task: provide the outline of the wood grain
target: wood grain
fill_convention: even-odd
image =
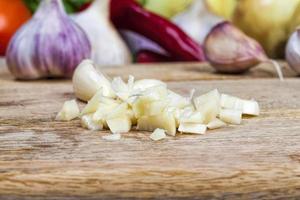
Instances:
[[[194,81],[177,81],[169,82],[169,87],[182,94],[187,94],[191,88],[196,88],[200,94],[216,87],[223,92],[246,98],[256,98],[262,107],[262,115],[256,118],[246,118],[241,126],[231,126],[210,132],[204,136],[180,135],[158,142],[151,141],[147,132],[133,131],[124,135],[120,141],[114,142],[102,141],[101,136],[107,132],[92,132],[80,128],[79,121],[66,122],[54,122],[54,117],[64,101],[73,98],[71,82],[65,80],[25,82],[15,81],[9,76],[0,73],[0,93],[0,199],[300,199],[300,80],[296,78],[289,78],[282,84],[276,79],[265,78],[261,79]],[[144,70],[144,77],[148,76],[148,71]]]
[[[203,80],[234,80],[243,79],[270,78],[276,78],[277,76],[273,65],[266,63],[261,64],[247,72],[243,74],[239,74],[233,75],[216,73],[212,67],[206,63],[167,63],[163,64],[135,64],[126,66],[116,67],[99,67],[101,71],[113,77],[116,76],[120,76],[125,79],[127,79],[129,75],[134,75],[137,79],[141,79],[146,77],[151,78],[159,79],[165,81],[180,81]],[[296,77],[295,72],[291,70],[285,62],[279,62],[282,67],[284,77]],[[1,58],[0,61],[0,79],[13,79],[4,65],[4,61],[2,59],[2,68],[1,65]]]

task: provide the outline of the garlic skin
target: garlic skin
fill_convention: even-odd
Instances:
[[[80,27],[73,22],[67,15],[64,10],[63,5],[61,0],[43,0],[40,4],[39,8],[30,21],[21,27],[13,37],[9,45],[6,55],[7,66],[13,75],[18,79],[35,79],[53,77],[71,77],[76,66],[84,59],[90,57],[91,53],[91,46],[87,37]]]
[[[269,61],[263,49],[259,43],[246,35],[229,22],[225,21],[220,23],[215,26],[207,36],[204,43],[204,50],[206,54],[207,58],[211,64],[217,71],[225,73],[240,73],[244,72],[258,64],[262,62]]]
[[[97,65],[102,66],[111,66],[122,65],[126,64],[131,63],[131,55],[129,50],[125,43],[111,23],[109,19],[109,0],[95,0],[90,7],[86,10],[78,14],[72,16],[73,20],[85,31],[91,43],[92,47],[92,59]]]
[[[292,34],[288,42],[286,49],[286,54],[285,52],[286,58],[286,59],[291,68],[299,75],[300,75],[300,39],[299,41],[300,34],[300,30],[298,29]]]

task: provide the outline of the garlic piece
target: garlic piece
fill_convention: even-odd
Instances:
[[[242,99],[229,95],[225,94],[222,94],[221,97],[220,104],[221,102],[221,107],[223,108],[237,110],[241,110],[242,112],[243,108],[243,103],[244,103]]]
[[[127,115],[128,111],[128,105],[127,103],[123,103],[115,107],[113,108],[115,109],[110,110],[112,111],[108,113],[106,117],[106,119],[118,118],[116,117]]]
[[[153,79],[141,79],[143,80],[139,80],[135,82],[133,88],[134,90],[138,90],[143,91],[149,88],[151,88],[157,86],[162,86],[166,88],[167,87],[166,83],[163,82],[159,80]]]
[[[121,116],[114,118],[106,120],[108,126],[112,133],[125,133],[130,131],[132,124],[130,119],[129,116],[125,115],[123,116]]]
[[[80,114],[79,108],[77,104],[76,100],[72,100],[64,102],[63,106],[60,112],[57,114],[56,119],[56,120],[61,121],[69,121],[74,119],[78,117]]]
[[[102,88],[99,89],[101,90],[98,90],[94,96],[89,100],[87,104],[84,108],[81,113],[81,115],[86,115],[84,114],[92,113],[96,112],[96,111],[98,108],[99,107],[102,95]]]
[[[259,116],[260,112],[260,108],[259,107],[258,102],[257,102],[253,100],[243,100],[243,114],[251,115],[255,116]]]
[[[83,60],[76,69],[74,73],[72,81],[73,81],[73,86],[76,97],[84,101],[87,101],[91,99],[100,88],[102,88],[104,97],[105,96],[114,98],[116,96],[115,95],[111,87],[111,83],[110,82],[106,77],[105,75],[95,69],[94,64],[91,60]]]
[[[220,94],[217,89],[216,89],[198,97],[194,98],[194,104],[197,110],[198,111],[203,114],[204,118],[204,124],[206,124],[208,123],[215,118],[216,118],[219,113],[220,109]]]
[[[154,131],[150,136],[151,139],[155,141],[158,141],[166,138],[165,130],[161,129],[157,128],[159,129],[155,129]]]
[[[235,125],[241,124],[242,116],[242,111],[229,109],[221,109],[219,116],[221,120],[227,123],[232,124],[237,124]]]
[[[242,114],[244,114],[258,116],[260,112],[259,106],[257,101],[251,100],[244,100],[237,97],[231,96],[226,94],[222,94],[221,97],[221,107],[224,108],[229,109],[238,110],[242,111]]]
[[[82,127],[87,129],[89,130],[96,131],[103,130],[103,123],[101,121],[95,122],[93,119],[93,114],[87,114],[89,115],[85,115],[81,117],[81,125]]]
[[[179,131],[183,133],[200,134],[205,134],[207,129],[207,126],[203,124],[186,123],[180,123],[178,130]]]
[[[117,133],[113,134],[111,134],[103,136],[102,135],[102,139],[106,140],[107,141],[117,141],[121,139],[121,134]]]
[[[213,130],[211,129],[216,129],[224,127],[227,125],[226,123],[217,118],[214,119],[210,122],[207,124],[207,128]]]
[[[175,118],[171,114],[167,112],[162,112],[164,113],[154,116],[145,116],[138,118],[138,123],[137,128],[138,130],[147,131],[153,131],[157,128],[164,129],[168,135],[175,136],[176,134],[176,123]]]
[[[182,123],[196,123],[200,124],[204,123],[205,119],[205,118],[201,112],[196,111],[188,114],[183,113],[179,120],[181,124]]]

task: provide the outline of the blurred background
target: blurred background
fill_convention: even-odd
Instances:
[[[169,62],[197,61],[197,59],[177,56],[177,54],[170,51],[171,41],[167,45],[168,36],[176,38],[183,38],[177,31],[177,28],[184,32],[194,42],[202,46],[207,35],[216,24],[226,20],[230,21],[234,26],[259,43],[262,47],[269,58],[276,59],[284,59],[286,46],[288,39],[300,23],[300,0],[185,0],[134,0],[147,12],[154,13],[171,23],[162,22],[159,18],[146,19],[132,19],[136,16],[123,8],[123,18],[117,14],[112,12],[111,5],[109,0],[100,0],[98,4],[91,0],[63,0],[64,9],[73,20],[85,30],[90,40],[92,47],[92,56],[96,63],[103,66],[118,65],[122,65],[133,62],[138,63]],[[0,56],[5,57],[10,40],[22,25],[30,20],[34,14],[39,8],[40,0],[0,0]],[[90,11],[93,4],[99,14],[99,21],[95,20],[97,17]],[[118,1],[114,0],[113,10],[121,10],[118,6]],[[175,33],[168,33],[168,27],[175,25]],[[166,26],[166,30],[162,31],[162,26]],[[99,27],[98,31],[92,27]],[[112,16],[115,21],[111,22]],[[118,0],[124,3],[126,1]],[[98,57],[102,52],[102,56]],[[105,51],[106,56],[103,55]]]

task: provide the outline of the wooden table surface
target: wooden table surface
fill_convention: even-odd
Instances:
[[[169,88],[186,95],[191,88],[195,88],[201,93],[216,88],[223,92],[246,98],[254,98],[260,102],[262,112],[260,117],[245,119],[241,126],[230,126],[218,130],[210,131],[205,135],[180,135],[158,142],[151,141],[147,132],[133,131],[124,135],[120,141],[112,142],[103,141],[100,137],[108,132],[92,132],[80,128],[79,121],[65,122],[57,122],[53,120],[65,100],[74,98],[71,82],[63,80],[50,80],[27,82],[15,81],[4,67],[0,68],[0,199],[132,199],[300,199],[300,81],[286,66],[284,71],[286,78],[285,82],[279,82],[272,70],[272,66],[262,65],[245,75],[227,76],[213,73],[208,66],[196,64],[171,64],[173,65],[134,66],[102,70],[109,74],[126,76],[132,74],[139,78],[158,78],[168,81]]]

